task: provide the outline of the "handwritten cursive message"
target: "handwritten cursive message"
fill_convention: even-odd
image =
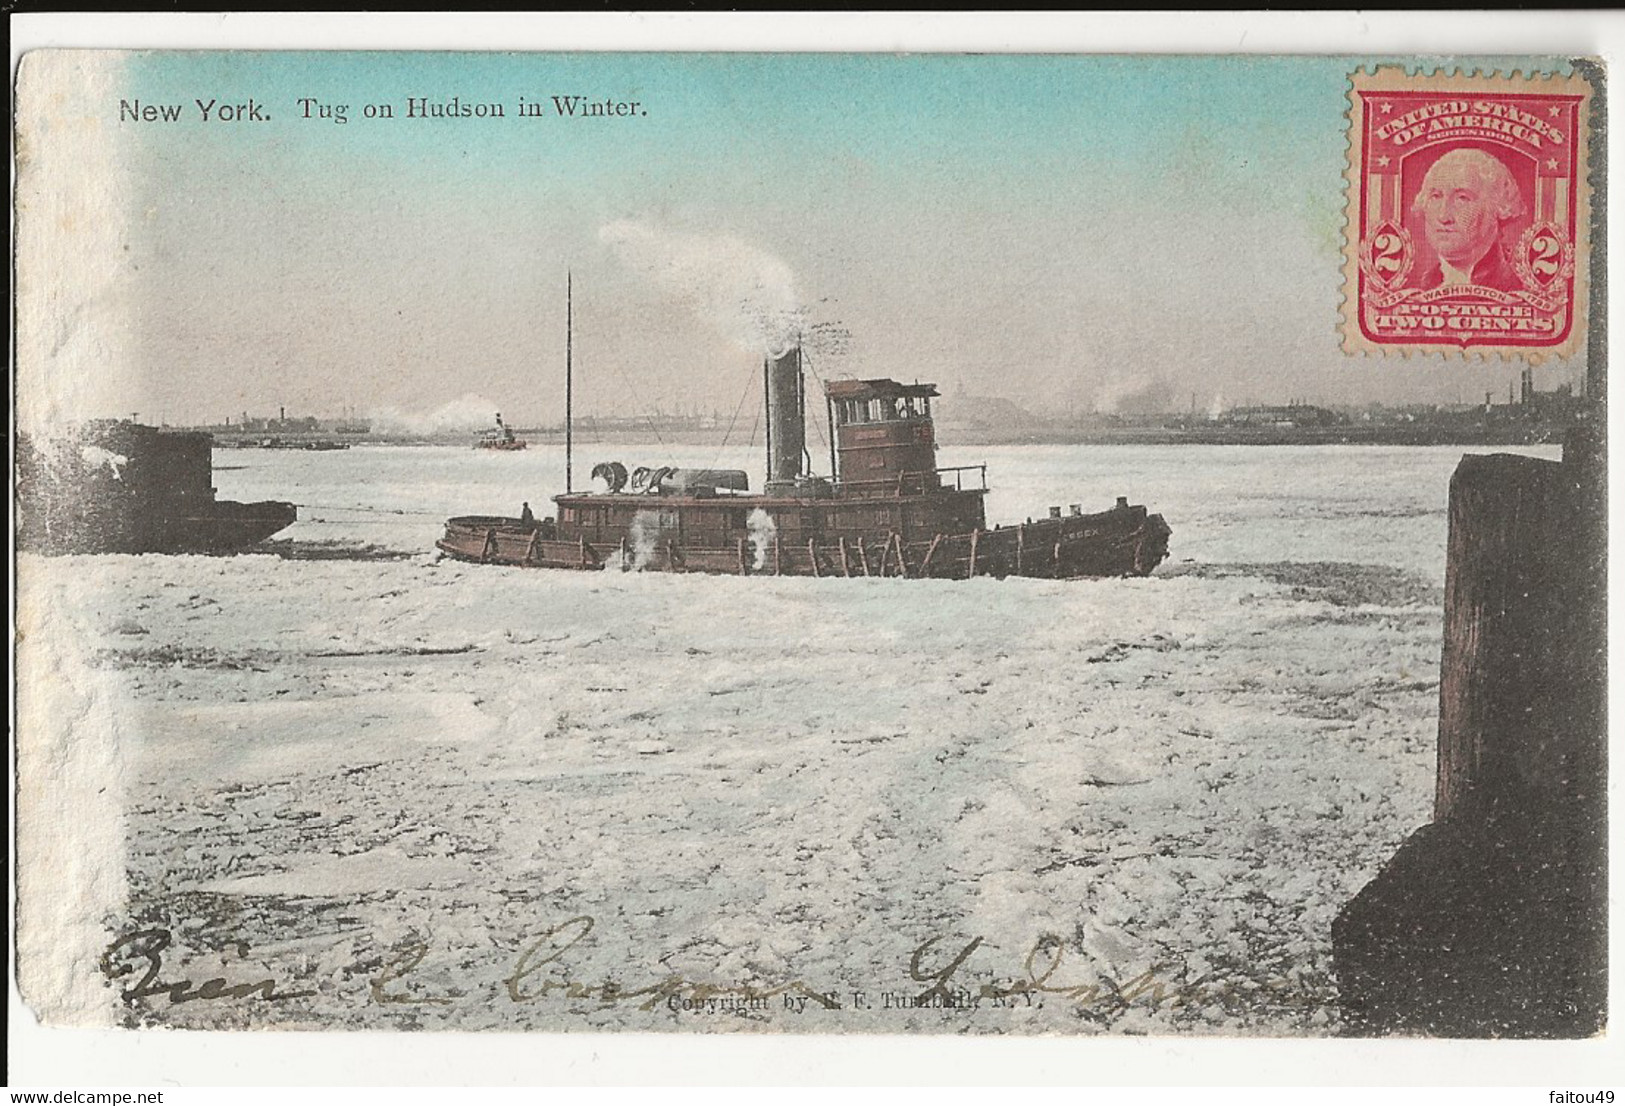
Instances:
[[[1137,1003],[1153,1008],[1224,1004],[1263,998],[1280,1005],[1329,1006],[1336,1001],[1332,991],[1283,980],[1247,980],[1244,984],[1210,978],[1176,979],[1172,964],[1155,964],[1127,979],[1117,979],[1082,966],[1063,970],[1067,951],[1058,937],[1039,937],[1027,953],[1017,974],[1002,977],[987,967],[982,936],[955,945],[932,935],[912,949],[896,981],[870,980],[859,986],[816,984],[800,976],[776,981],[720,982],[676,972],[634,978],[580,978],[571,967],[571,953],[596,930],[596,919],[578,914],[526,940],[496,989],[485,997],[427,991],[418,975],[433,951],[420,940],[398,946],[366,983],[366,1001],[385,1007],[447,1007],[468,999],[527,1006],[553,1001],[596,1003],[600,1008],[626,1003],[641,1011],[665,1010],[683,1014],[765,1015],[769,1012],[931,1010],[961,1011],[1043,1006],[1046,1000],[1061,1001],[1081,1009],[1120,1010]],[[164,954],[174,942],[168,929],[145,929],[126,934],[109,945],[101,960],[102,973],[115,982],[141,971],[140,979],[120,992],[124,1001],[163,1000],[176,1004],[200,1000],[259,1000],[277,1002],[314,995],[314,990],[283,990],[272,977],[234,983],[224,977],[164,980]]]
[[[113,942],[104,953],[100,962],[102,973],[112,980],[122,979],[144,966],[146,972],[120,995],[127,1002],[163,996],[173,1005],[193,1001],[239,1000],[253,997],[269,1001],[280,1001],[314,995],[316,991],[278,991],[276,983],[272,978],[233,984],[223,977],[210,978],[199,985],[192,980],[162,981],[158,978],[163,969],[162,954],[173,942],[172,934],[166,929],[145,929],[128,934]]]

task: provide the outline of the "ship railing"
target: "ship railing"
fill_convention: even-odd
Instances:
[[[964,491],[968,480],[972,490],[987,490],[986,463],[977,465],[941,467],[929,472],[903,472],[898,475],[897,492],[899,496],[916,495],[946,487],[951,479],[954,490]],[[969,477],[970,473],[977,474],[975,478]]]

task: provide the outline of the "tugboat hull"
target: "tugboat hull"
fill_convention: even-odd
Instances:
[[[937,534],[928,539],[904,540],[898,532],[844,533],[788,538],[761,526],[730,541],[699,544],[652,531],[634,536],[565,539],[551,521],[528,525],[507,517],[467,516],[449,519],[437,548],[453,558],[473,563],[584,570],[695,572],[710,574],[964,579],[978,576],[1065,579],[1147,575],[1166,558],[1170,531],[1163,518],[1139,506],[1121,506],[1104,513],[1047,519],[989,530]],[[664,505],[657,501],[648,504],[652,515]]]

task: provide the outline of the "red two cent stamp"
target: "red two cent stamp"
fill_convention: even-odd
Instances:
[[[1404,351],[1566,356],[1583,340],[1588,271],[1589,192],[1586,178],[1592,86],[1577,77],[1409,75],[1397,68],[1352,76],[1348,210],[1344,265],[1344,347],[1351,352]]]

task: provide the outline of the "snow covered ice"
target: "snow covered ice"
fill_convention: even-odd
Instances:
[[[1090,581],[740,578],[532,570],[457,564],[432,551],[446,515],[516,512],[563,488],[562,454],[368,446],[335,453],[216,451],[221,498],[296,500],[302,520],[253,556],[20,559],[24,741],[20,840],[45,825],[59,855],[109,839],[121,879],[90,880],[53,907],[48,873],[25,878],[20,946],[35,1001],[78,987],[123,1024],[231,1027],[1325,1034],[1337,1031],[1330,920],[1431,809],[1447,482],[1460,448],[1050,447],[945,448],[942,465],[989,462],[989,522],[1013,523],[1069,502],[1099,511],[1124,494],[1169,518],[1173,555],[1151,579]],[[167,930],[159,983],[273,980],[282,999],[118,1000],[149,967],[130,947],[96,965],[117,937]],[[755,451],[587,445],[575,459],[760,469]],[[74,939],[47,953],[46,922]]]

